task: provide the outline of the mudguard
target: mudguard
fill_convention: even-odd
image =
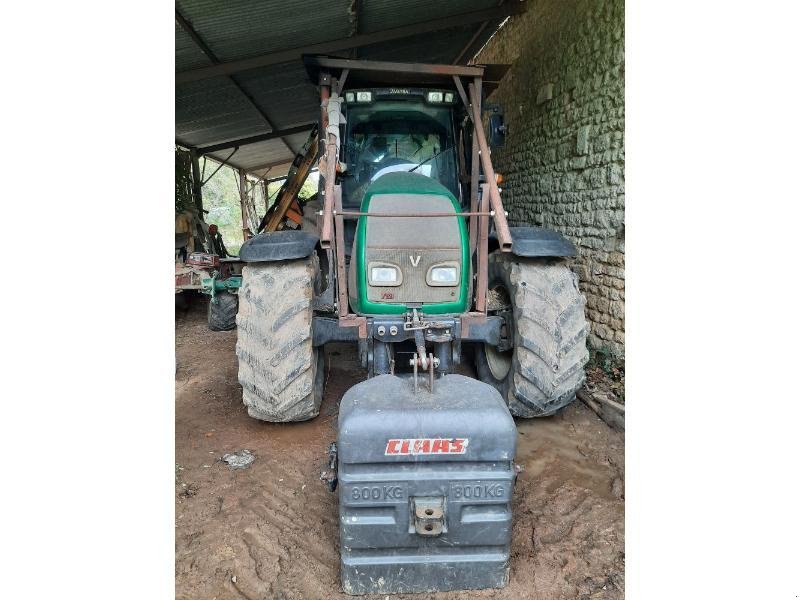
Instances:
[[[286,230],[282,231],[262,233],[246,241],[240,248],[239,259],[245,262],[270,262],[303,258],[310,256],[313,252],[319,240],[317,236],[303,230]]]
[[[517,256],[526,257],[572,257],[577,256],[577,251],[573,243],[556,231],[549,229],[537,227],[509,227],[512,240],[512,253]],[[491,233],[490,238],[490,251],[498,247],[496,233]]]

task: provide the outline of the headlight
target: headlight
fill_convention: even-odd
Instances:
[[[399,286],[402,282],[402,273],[399,268],[393,265],[371,263],[369,266],[369,284],[376,287],[393,286]]]
[[[355,97],[353,92],[346,92],[345,96],[346,102],[350,103],[354,101]]]
[[[456,286],[459,282],[459,269],[457,264],[453,263],[432,266],[427,272],[426,281],[429,286]]]
[[[372,91],[356,91],[356,102],[372,102]]]
[[[441,103],[443,100],[443,92],[439,91],[432,91],[427,93],[427,101],[433,103]]]

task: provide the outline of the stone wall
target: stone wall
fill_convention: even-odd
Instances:
[[[580,256],[575,265],[587,303],[587,316],[591,322],[590,347],[610,349],[615,355],[624,356],[624,2],[620,0],[529,0],[526,14],[512,18],[489,42],[474,62],[514,64],[488,102],[502,105],[509,131],[504,148],[493,149],[493,165],[505,178],[502,195],[512,225],[537,225],[556,229],[576,243]]]

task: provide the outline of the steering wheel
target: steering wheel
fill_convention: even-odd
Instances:
[[[407,165],[414,162],[407,159],[391,156],[393,157],[387,157],[380,161],[366,163],[367,167],[367,174],[370,181],[374,180],[376,174],[388,167],[395,165]]]
[[[390,166],[402,164],[415,164],[413,160],[397,157],[395,156],[386,158],[374,164],[379,167],[377,170]]]

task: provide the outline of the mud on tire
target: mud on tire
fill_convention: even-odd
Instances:
[[[226,291],[222,291],[215,294],[214,299],[209,299],[208,306],[207,320],[209,329],[213,331],[228,331],[236,328],[236,318],[238,306],[238,300],[237,295]]]
[[[585,379],[584,367],[589,358],[586,342],[588,331],[584,313],[585,301],[578,287],[577,277],[568,267],[565,261],[558,259],[527,259],[495,253],[489,256],[489,288],[506,292],[511,305],[514,348],[502,354],[484,344],[476,348],[476,366],[480,380],[495,386],[506,400],[513,415],[521,417],[534,417],[550,415],[574,400],[577,391]],[[506,365],[506,374],[499,365]]]
[[[242,284],[239,291],[239,310],[236,320],[238,331],[236,350],[239,361],[238,379],[243,389],[243,400],[250,416],[262,420],[276,422],[300,421],[310,419],[318,415],[321,402],[325,371],[323,347],[314,348],[312,344],[312,299],[318,269],[316,255],[300,260],[247,264],[242,271]]]

